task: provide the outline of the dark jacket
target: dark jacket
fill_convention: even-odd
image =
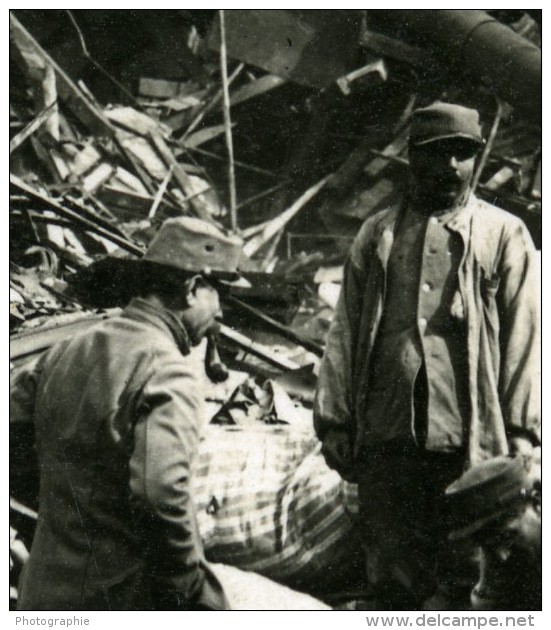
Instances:
[[[189,358],[189,342],[184,328],[172,314],[135,298],[122,314],[52,348],[41,358],[33,370],[20,372],[13,385],[11,399],[11,422],[34,422],[40,473],[39,518],[30,556],[23,573],[18,605],[21,610],[57,609],[62,610],[190,608],[225,608],[222,588],[206,566],[190,493],[190,466],[197,450],[201,392]]]
[[[534,246],[525,225],[514,216],[472,196],[464,208],[447,222],[447,228],[461,236],[463,253],[459,268],[459,303],[453,305],[455,316],[464,318],[467,328],[469,400],[470,413],[466,420],[468,445],[467,464],[508,452],[508,437],[524,434],[537,440],[540,423],[540,379],[539,290]],[[320,370],[314,413],[315,428],[321,440],[327,461],[346,478],[354,479],[359,451],[370,444],[364,444],[366,431],[366,402],[370,392],[369,378],[371,354],[384,307],[386,271],[394,236],[394,230],[402,208],[401,204],[368,218],[354,241],[345,269],[343,285],[327,340],[325,353]]]

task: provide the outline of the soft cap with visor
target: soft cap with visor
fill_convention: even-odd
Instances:
[[[461,477],[450,485],[445,492],[450,521],[451,532],[449,538],[453,540],[465,538],[473,534],[489,524],[496,521],[517,505],[521,504],[529,494],[529,482],[522,457],[499,456],[480,463],[467,470]]]
[[[143,260],[149,262],[188,272],[196,272],[215,279],[230,281],[240,279],[238,266],[242,251],[243,240],[236,235],[224,233],[221,229],[205,221],[191,217],[179,217],[166,220],[162,225],[150,244]]]
[[[477,111],[463,106],[438,101],[428,106],[415,110],[412,115],[409,137],[410,144],[414,146],[421,146],[432,142],[458,138],[471,141],[478,146],[482,146],[484,141]]]

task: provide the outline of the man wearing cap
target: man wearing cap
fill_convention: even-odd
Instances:
[[[11,421],[34,423],[40,476],[39,517],[31,552],[21,579],[18,606],[21,610],[70,610],[225,609],[225,593],[205,562],[190,492],[190,469],[197,449],[201,419],[201,389],[189,352],[214,325],[220,313],[219,297],[208,278],[235,276],[241,242],[202,221],[188,217],[167,220],[160,228],[142,261],[126,263],[139,266],[134,297],[122,313],[50,348],[33,367],[19,372],[13,384],[11,398]]]
[[[471,593],[471,605],[473,610],[540,610],[542,604],[541,497],[541,480],[527,473],[522,457],[499,456],[473,466],[445,490],[449,514],[450,540],[469,540],[480,547],[480,565],[479,578]]]
[[[441,501],[446,487],[468,466],[495,455],[521,451],[528,460],[539,435],[539,328],[534,246],[523,222],[504,211],[477,199],[470,189],[476,156],[483,143],[477,111],[457,105],[438,102],[413,112],[409,142],[410,174],[408,192],[403,202],[368,218],[357,235],[346,264],[342,290],[328,337],[318,382],[314,420],[327,462],[345,478],[358,481],[368,576],[381,609],[414,609],[431,605],[427,600],[443,582],[453,583],[454,559],[446,540]],[[439,563],[450,575],[436,571]]]

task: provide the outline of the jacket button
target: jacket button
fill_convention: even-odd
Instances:
[[[420,318],[418,322],[419,327],[422,333],[424,331],[428,323],[426,318]]]
[[[432,287],[430,283],[427,282],[422,285],[422,290],[426,293],[430,292]]]

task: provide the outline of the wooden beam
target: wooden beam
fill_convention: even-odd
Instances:
[[[33,134],[39,129],[52,114],[55,103],[52,103],[46,107],[30,122],[13,138],[10,141],[9,150],[10,154],[28,139]]]
[[[238,230],[237,217],[237,200],[235,174],[234,155],[232,130],[230,106],[229,86],[227,70],[227,56],[225,30],[225,18],[224,9],[219,9],[220,33],[220,63],[222,80],[223,106],[223,113],[226,145],[228,156],[228,175],[229,195],[230,215],[231,227],[234,232]]]
[[[168,168],[172,167],[173,171],[173,175],[178,184],[186,196],[190,198],[190,205],[194,213],[201,219],[212,223],[214,222],[208,210],[208,206],[204,199],[200,196],[193,196],[195,191],[189,179],[189,175],[186,173],[169,148],[162,137],[157,132],[151,132],[149,135],[156,149]]]
[[[44,207],[54,212],[59,216],[70,219],[89,230],[107,239],[125,250],[138,256],[143,256],[143,250],[130,240],[121,236],[114,232],[118,229],[114,226],[104,227],[105,223],[100,217],[87,218],[77,211],[66,208],[55,200],[48,197],[28,186],[23,180],[10,173],[10,185],[15,187],[18,191],[23,192],[40,207]]]
[[[255,342],[245,335],[221,323],[220,328],[220,338],[231,342],[241,349],[253,355],[282,370],[296,370],[302,366],[289,359],[274,352]]]
[[[286,210],[267,224],[260,234],[252,238],[243,248],[243,253],[250,258],[275,235],[286,226],[289,221],[324,187],[330,176],[326,176],[309,189]]]
[[[311,340],[296,332],[255,308],[243,302],[230,294],[222,295],[222,301],[235,307],[239,310],[250,315],[253,319],[263,323],[286,339],[296,343],[320,357],[323,355],[324,349],[321,345]]]

